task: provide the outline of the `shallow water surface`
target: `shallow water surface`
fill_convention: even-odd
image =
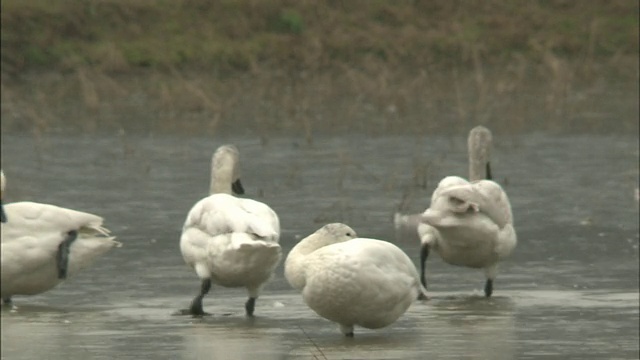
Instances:
[[[181,227],[189,208],[208,191],[210,155],[221,143],[234,142],[241,151],[242,178],[248,196],[270,204],[281,217],[284,254],[300,239],[330,221],[346,222],[362,236],[394,241],[418,263],[418,244],[413,229],[393,229],[394,212],[415,213],[426,209],[431,191],[444,175],[466,175],[466,137],[453,138],[389,137],[373,138],[318,138],[312,147],[290,138],[275,139],[266,145],[247,137],[221,139],[119,136],[45,137],[36,142],[29,136],[2,135],[2,166],[8,178],[6,201],[32,200],[98,213],[124,246],[114,250],[92,266],[44,295],[14,298],[17,309],[2,309],[2,359],[138,359],[143,358],[166,359],[526,359],[534,358],[637,359],[639,314],[638,279],[638,204],[633,195],[638,185],[638,137],[559,137],[539,135],[515,138],[495,138],[492,164],[495,178],[504,185],[512,202],[519,243],[513,255],[501,265],[492,299],[482,297],[483,271],[450,266],[432,255],[427,266],[431,300],[415,303],[393,326],[378,330],[356,329],[355,339],[344,339],[337,326],[315,315],[285,281],[282,264],[258,300],[254,319],[244,317],[245,290],[214,287],[204,302],[205,310],[213,314],[200,320],[172,314],[187,306],[200,287],[194,273],[184,264],[177,246]]]

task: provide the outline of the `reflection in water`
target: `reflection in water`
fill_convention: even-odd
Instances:
[[[182,358],[207,359],[226,359],[251,360],[262,359],[266,360],[275,359],[281,359],[283,352],[281,336],[269,329],[253,326],[252,321],[244,320],[240,322],[233,318],[219,319],[214,323],[196,322],[187,328],[182,329],[181,334],[183,338],[184,350]]]
[[[211,151],[221,143],[235,142],[243,154],[243,181],[248,194],[270,204],[281,218],[283,253],[287,253],[296,242],[319,227],[317,222],[345,221],[363,236],[392,240],[418,264],[418,241],[412,234],[395,234],[392,217],[405,193],[409,192],[406,213],[423,211],[437,181],[445,175],[466,173],[465,139],[391,137],[314,139],[314,147],[301,147],[290,139],[274,139],[267,147],[250,138],[128,138],[125,152],[120,138],[89,136],[77,138],[50,136],[36,147],[32,138],[2,134],[3,170],[13,178],[6,201],[33,200],[99,213],[124,246],[100,260],[85,273],[74,276],[50,292],[32,297],[16,297],[17,312],[2,308],[2,357],[9,359],[79,359],[148,358],[169,359],[228,358],[431,359],[527,359],[542,355],[585,359],[638,358],[638,242],[638,205],[632,195],[638,180],[638,137],[566,137],[532,136],[496,142],[494,176],[508,188],[520,241],[513,256],[502,264],[493,299],[482,298],[483,276],[474,271],[449,265],[436,258],[428,264],[431,300],[414,304],[395,324],[380,330],[359,329],[355,339],[344,339],[333,324],[313,313],[286,283],[281,265],[256,304],[256,317],[252,322],[244,317],[245,291],[213,287],[204,305],[214,316],[199,320],[170,315],[189,304],[199,283],[180,257],[178,239],[187,212],[194,202],[206,194]],[[414,167],[427,159],[435,159],[417,187]],[[82,171],[82,177],[68,175]]]
[[[515,304],[510,298],[498,297],[487,299],[482,296],[456,295],[433,298],[429,303],[430,317],[420,326],[429,329],[425,342],[429,344],[434,356],[438,354],[446,354],[460,358],[471,357],[481,359],[516,359]]]

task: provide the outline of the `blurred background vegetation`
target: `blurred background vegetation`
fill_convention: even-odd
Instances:
[[[639,2],[634,0],[405,0],[389,1],[367,0],[55,0],[2,0],[1,56],[2,74],[2,132],[113,131],[196,134],[205,135],[229,132],[252,133],[265,139],[276,134],[296,134],[312,142],[313,134],[355,131],[371,134],[406,133],[447,133],[463,131],[480,122],[504,133],[522,133],[527,131],[638,133],[638,106]]]

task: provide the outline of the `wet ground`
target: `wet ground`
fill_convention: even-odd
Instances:
[[[183,264],[178,245],[180,230],[188,209],[208,191],[210,155],[221,143],[234,142],[241,151],[242,178],[248,196],[270,204],[281,217],[284,254],[299,240],[327,222],[340,221],[351,225],[360,235],[393,241],[418,262],[418,241],[410,229],[393,229],[393,214],[399,209],[406,213],[420,212],[428,206],[428,197],[440,178],[449,174],[466,175],[466,133],[456,138],[402,137],[350,137],[316,138],[312,147],[294,138],[273,139],[264,147],[256,138],[201,138],[110,136],[51,136],[35,141],[31,136],[2,135],[2,166],[8,180],[6,201],[33,200],[100,214],[124,246],[109,253],[90,268],[47,293],[31,297],[14,297],[17,309],[2,309],[2,359],[371,359],[528,359],[532,358],[637,359],[639,355],[638,236],[638,203],[633,196],[638,184],[638,137],[532,135],[514,138],[494,137],[493,176],[505,186],[512,202],[519,243],[512,257],[501,265],[492,299],[482,298],[483,272],[450,266],[433,256],[427,264],[431,301],[417,302],[394,325],[380,330],[356,329],[355,339],[345,339],[335,325],[315,315],[286,283],[281,266],[258,300],[254,319],[244,317],[245,290],[214,287],[203,303],[212,316],[200,319],[171,315],[188,304],[200,287],[194,273]]]

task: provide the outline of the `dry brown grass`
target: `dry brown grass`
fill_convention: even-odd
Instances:
[[[315,134],[353,131],[371,134],[405,133],[464,132],[480,122],[500,132],[517,133],[535,130],[558,132],[638,132],[638,2],[599,0],[584,2],[560,0],[516,1],[486,0],[447,1],[300,1],[116,0],[88,1],[2,0],[2,130],[41,133],[65,128],[88,132],[101,131],[154,132],[208,135],[233,131],[254,134],[265,143],[275,134],[296,134],[312,146]]]

